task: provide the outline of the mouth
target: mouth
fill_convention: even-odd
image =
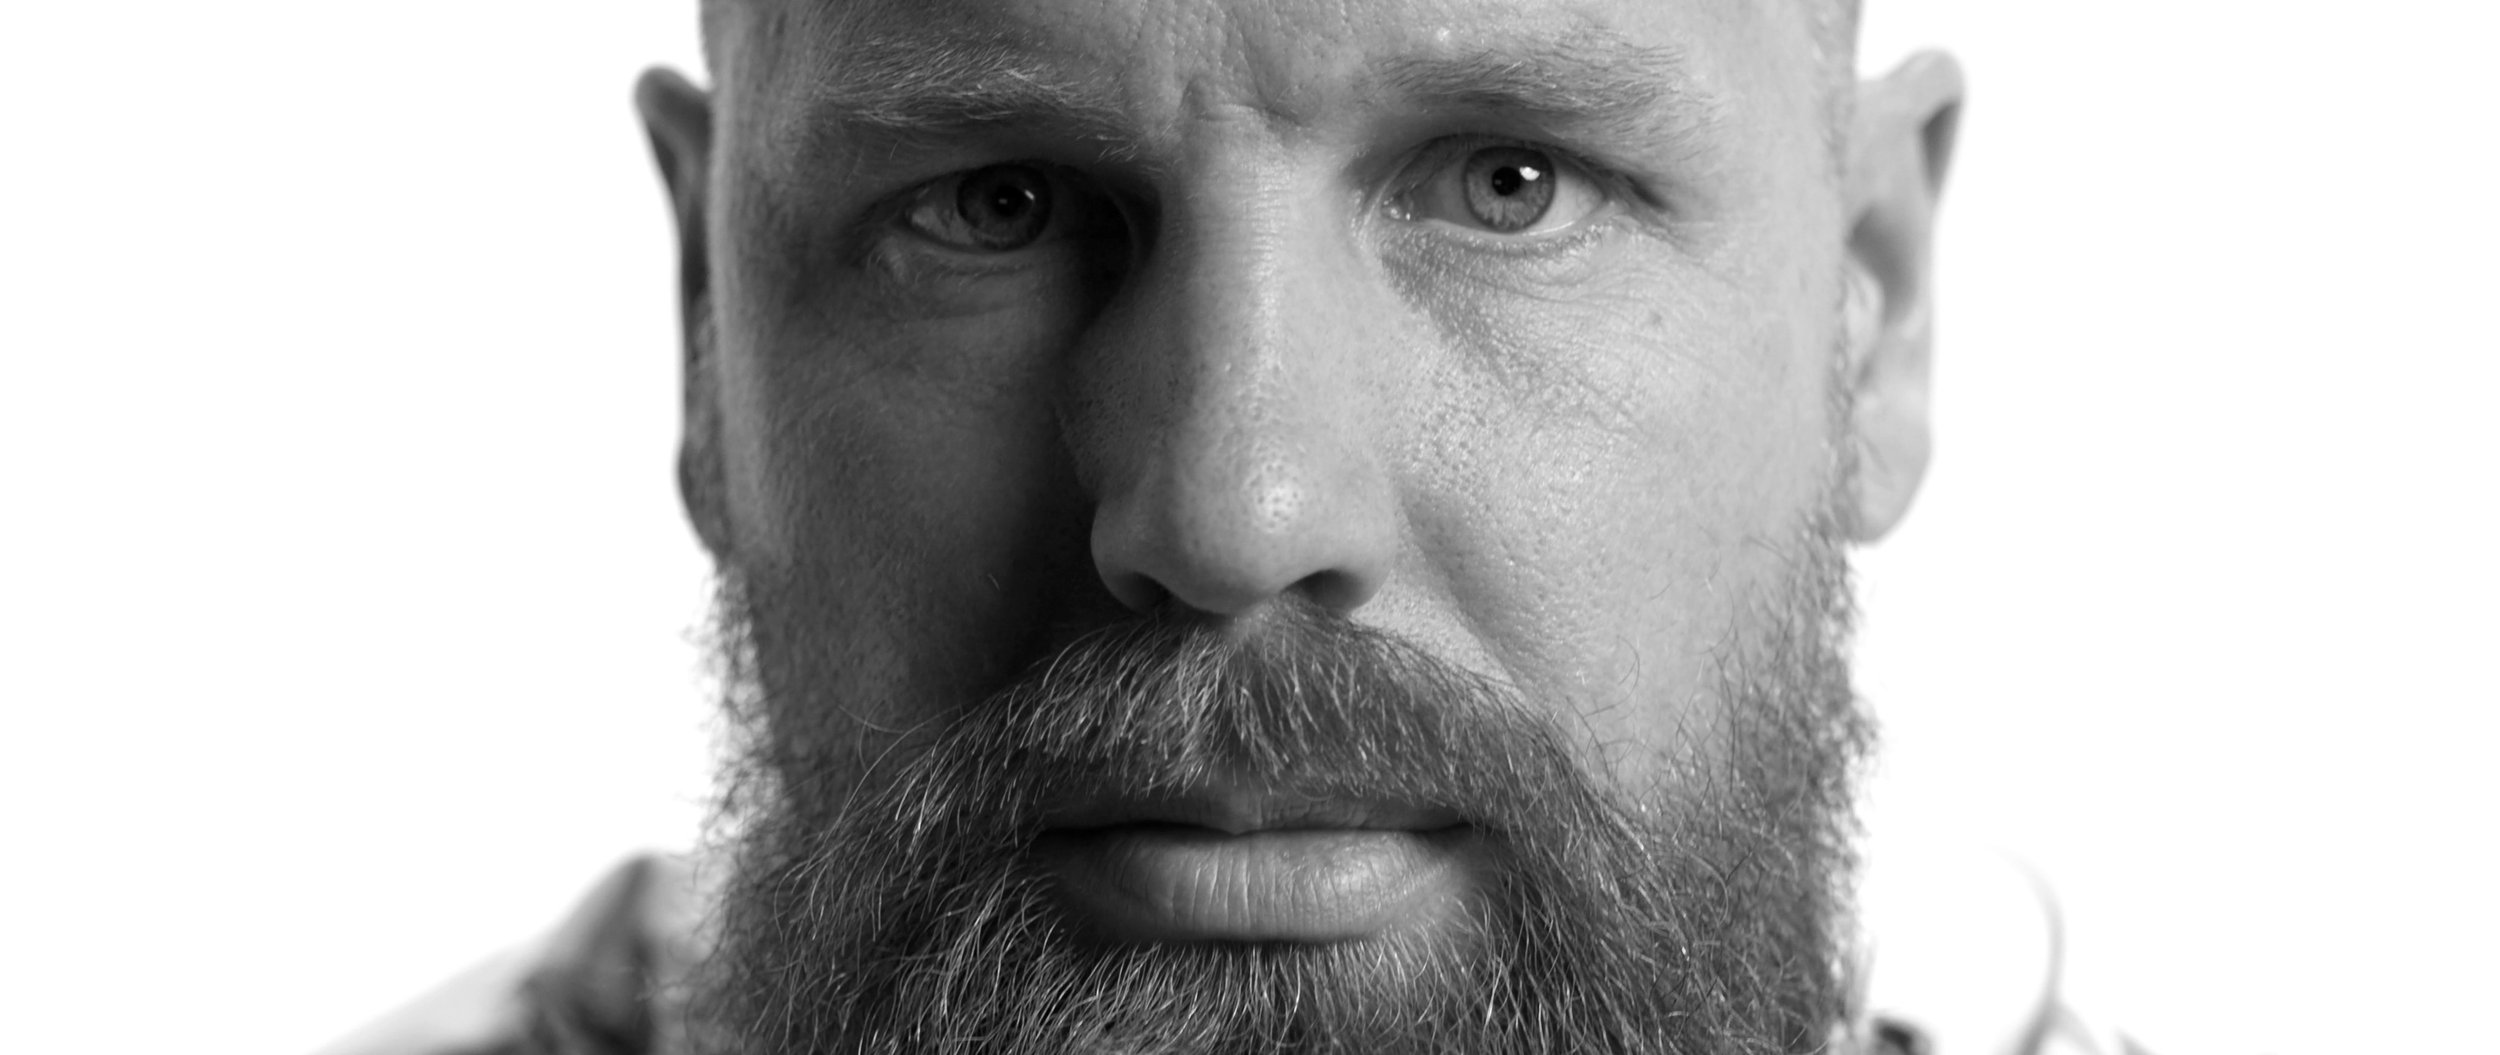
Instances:
[[[1034,853],[1071,918],[1094,937],[1116,942],[1263,942],[1324,943],[1355,940],[1452,923],[1471,884],[1476,832],[1456,811],[1428,804],[1302,795],[1289,790],[1234,783],[1148,801],[1101,799],[1070,803],[1048,813]]]

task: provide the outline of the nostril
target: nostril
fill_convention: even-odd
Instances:
[[[1342,570],[1330,569],[1311,574],[1295,583],[1293,590],[1326,610],[1342,614],[1353,611],[1369,601],[1376,585],[1365,577]]]
[[[1106,572],[1102,577],[1106,587],[1119,603],[1132,611],[1142,613],[1149,612],[1164,604],[1171,597],[1170,592],[1149,575],[1133,572]]]

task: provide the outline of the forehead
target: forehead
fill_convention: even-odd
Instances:
[[[1142,140],[1235,109],[1285,125],[1316,127],[1418,84],[1443,101],[1466,94],[1470,79],[1490,86],[1480,101],[1602,110],[1650,109],[1660,135],[1730,115],[1758,122],[1810,94],[1816,75],[1813,23],[1795,0],[760,0],[764,7],[731,59],[748,90],[780,109],[809,111],[810,125],[830,114],[899,129],[984,108],[1007,120],[1044,109],[1090,117],[1105,135]]]

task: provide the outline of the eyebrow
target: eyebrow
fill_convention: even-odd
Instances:
[[[1585,30],[1518,50],[1483,49],[1450,55],[1394,57],[1381,61],[1370,79],[1382,88],[1435,109],[1521,116],[1540,123],[1609,129],[1656,146],[1673,146],[1720,123],[1727,103],[1697,84],[1684,54],[1673,46],[1641,44],[1607,31]]]
[[[1117,100],[1102,85],[1083,83],[1024,49],[1002,41],[901,33],[843,45],[840,63],[812,84],[807,112],[823,116],[808,122],[860,137],[904,140],[931,139],[990,127],[1038,124],[1062,134],[1116,148],[1128,142],[1128,121]]]
[[[1086,81],[1004,39],[920,33],[873,37],[845,44],[842,58],[810,87],[810,135],[837,133],[871,140],[926,141],[1010,125],[1094,143],[1111,154],[1134,154],[1137,132],[1120,99],[1103,83]],[[1683,52],[1673,46],[1641,44],[1606,30],[1582,29],[1557,39],[1440,54],[1390,56],[1374,61],[1354,85],[1361,96],[1403,100],[1424,111],[1475,112],[1573,128],[1598,127],[1655,146],[1673,146],[1719,122],[1725,102],[1696,85]]]

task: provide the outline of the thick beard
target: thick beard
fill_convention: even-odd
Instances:
[[[769,701],[753,630],[795,617],[786,602],[725,575],[716,630],[741,746],[723,799],[727,866],[715,951],[692,985],[698,1035],[719,1052],[1213,1052],[1802,1052],[1825,1046],[1845,1013],[1838,936],[1851,860],[1850,786],[1871,732],[1849,689],[1844,651],[1851,614],[1844,561],[1827,522],[1805,530],[1783,586],[1740,615],[1704,725],[1664,748],[1654,787],[1625,789],[1569,737],[1562,714],[1384,633],[1309,609],[1289,608],[1246,637],[1178,618],[1137,618],[1073,640],[988,699],[883,746],[874,766],[794,750],[774,721],[792,701]],[[1145,797],[1244,772],[1310,792],[1444,804],[1467,818],[1492,863],[1462,926],[1426,938],[1317,943],[1096,944],[1071,929],[1029,855],[1043,804],[1086,792]]]

